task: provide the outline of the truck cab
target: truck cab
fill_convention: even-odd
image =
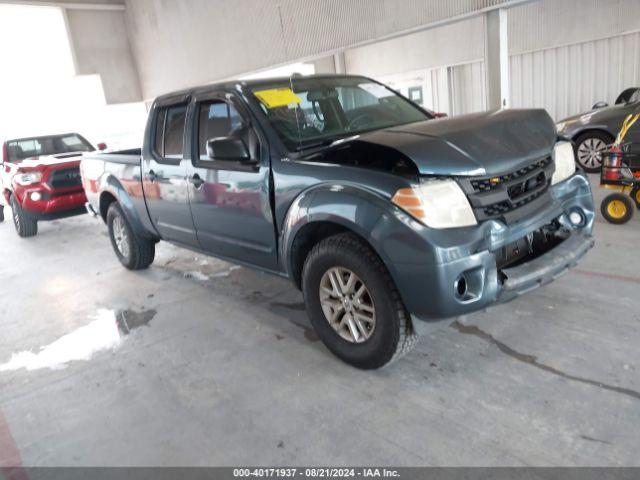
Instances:
[[[4,220],[4,206],[10,206],[15,227],[19,237],[29,237],[36,235],[38,222],[58,219],[86,213],[84,206],[86,199],[81,183],[79,168],[81,154],[97,150],[85,138],[76,133],[63,134],[8,140],[3,143],[2,151],[0,181],[0,215]],[[107,146],[100,143],[99,148],[103,150]]]

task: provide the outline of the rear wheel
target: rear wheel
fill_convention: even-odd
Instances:
[[[632,199],[635,203],[637,208],[640,209],[640,187],[634,187],[630,195]]]
[[[302,274],[302,286],[308,315],[315,330],[327,348],[344,361],[358,368],[369,369],[379,368],[403,356],[417,343],[417,336],[414,332],[409,315],[386,268],[380,259],[367,244],[353,234],[338,234],[319,242],[307,257]]]
[[[601,205],[601,212],[603,216],[609,223],[616,224],[623,224],[628,222],[633,216],[636,206],[629,196],[619,193],[615,193],[607,196],[603,201]]]
[[[37,221],[21,208],[14,196],[11,196],[11,205],[14,224],[16,231],[20,237],[25,238],[32,237],[36,235],[38,231],[38,226]]]
[[[598,131],[591,131],[578,136],[575,141],[576,159],[577,163],[588,173],[595,173],[600,171],[602,164],[602,154],[613,140],[607,133]]]
[[[155,257],[155,242],[137,237],[119,205],[115,202],[110,205],[107,215],[107,225],[112,246],[119,260],[124,267],[130,270],[140,270],[148,268],[153,262]]]

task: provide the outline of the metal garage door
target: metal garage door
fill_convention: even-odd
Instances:
[[[596,101],[604,100],[612,104],[622,90],[629,87],[640,86],[640,32],[603,39],[514,55],[510,56],[511,92],[511,107],[516,108],[545,108],[554,119],[558,120],[567,116],[589,110]]]

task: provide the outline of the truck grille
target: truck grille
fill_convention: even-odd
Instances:
[[[554,168],[551,156],[532,162],[532,163],[511,173],[499,176],[476,179],[464,179],[459,182],[468,197],[478,221],[482,221],[490,219],[499,219],[509,223],[515,222],[522,218],[532,211],[539,208],[550,200],[549,193],[549,188]]]
[[[51,173],[47,182],[52,189],[68,188],[81,186],[81,179],[79,167],[65,168],[67,169],[56,170]]]

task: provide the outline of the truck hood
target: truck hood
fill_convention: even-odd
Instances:
[[[83,152],[73,152],[67,153],[27,158],[16,164],[20,168],[26,168],[28,169],[42,167],[47,167],[71,164],[78,164],[82,158]]]
[[[536,160],[550,155],[557,138],[557,134],[554,123],[545,110],[499,110],[409,124],[363,134],[353,139],[354,143],[361,142],[378,145],[396,150],[402,154],[415,165],[421,175],[467,176],[488,176],[504,174],[518,169]]]

